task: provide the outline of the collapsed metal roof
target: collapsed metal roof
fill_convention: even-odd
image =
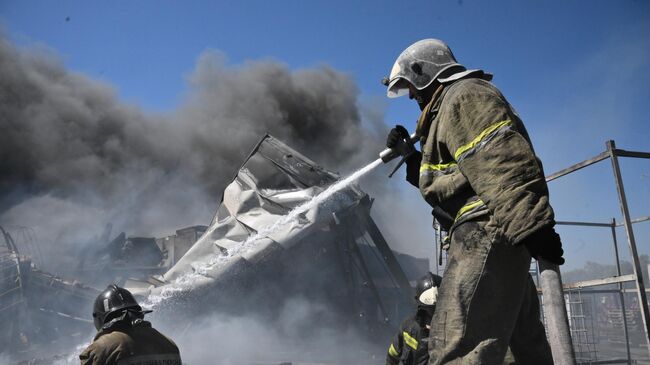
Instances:
[[[398,287],[406,294],[410,294],[410,286],[393,253],[369,215],[371,201],[367,194],[354,185],[348,187],[323,204],[311,207],[293,221],[268,229],[299,205],[308,202],[327,187],[338,180],[338,175],[325,169],[271,136],[267,135],[261,140],[246,160],[231,183],[225,188],[221,203],[207,231],[199,240],[163,277],[164,284],[152,289],[152,294],[165,296],[165,289],[181,286],[185,289],[195,290],[205,286],[209,286],[235,272],[240,273],[244,268],[308,240],[315,241],[317,236],[326,235],[329,242],[340,241],[343,235],[352,240],[365,239],[380,252],[382,260]],[[254,242],[244,243],[250,236],[262,231],[268,232]]]
[[[384,340],[404,316],[412,310],[412,288],[397,259],[370,216],[372,199],[355,184],[347,187],[322,204],[310,206],[294,220],[278,226],[277,222],[282,220],[295,208],[310,201],[329,186],[339,180],[339,175],[326,170],[268,134],[260,142],[245,161],[230,184],[225,188],[220,205],[207,231],[181,259],[152,286],[132,285],[132,289],[147,297],[146,304],[154,307],[152,321],[165,324],[162,328],[170,333],[191,333],[202,326],[208,313],[232,315],[255,315],[267,322],[276,316],[288,299],[299,297],[326,307],[329,313],[327,318],[313,318],[306,326],[354,327],[356,332],[367,335],[370,343],[379,344],[382,352]],[[325,362],[330,354],[321,356],[307,355],[295,348],[291,354],[278,347],[283,356],[265,353],[264,360],[319,361]],[[418,276],[428,270],[428,261],[402,256],[401,263],[418,268]],[[258,240],[249,238],[262,233]],[[357,358],[348,361],[359,363]]]
[[[206,314],[258,316],[264,320],[275,318],[286,301],[297,298],[316,303],[328,309],[328,316],[314,319],[304,325],[323,327],[328,326],[351,327],[382,344],[399,320],[411,310],[412,289],[399,263],[418,268],[418,275],[428,269],[428,261],[400,255],[398,260],[370,216],[372,199],[356,185],[348,186],[321,204],[314,204],[293,219],[286,221],[286,216],[297,207],[307,203],[339,179],[338,175],[323,168],[268,134],[255,147],[225,190],[216,213],[205,233],[164,275],[146,280],[130,280],[125,285],[142,298],[143,304],[156,307],[151,320],[182,345],[185,335],[199,329]],[[46,282],[55,292],[48,292],[37,301],[30,298],[31,303],[46,303],[48,295],[61,299],[38,307],[49,316],[69,315],[69,319],[92,329],[84,319],[97,290],[52,277]],[[326,360],[331,351],[318,355],[303,349],[287,353],[287,348],[278,348],[278,354],[266,352],[263,360],[268,362]],[[77,297],[83,298],[84,305],[75,307],[75,314],[64,306],[50,305]],[[47,279],[47,274],[32,269],[29,282],[40,283]],[[6,252],[5,260],[18,263],[15,252]],[[358,358],[349,358],[342,363],[360,363]]]

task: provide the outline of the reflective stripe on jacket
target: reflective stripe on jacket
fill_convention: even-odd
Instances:
[[[428,341],[429,331],[425,328],[421,327],[416,317],[409,317],[401,324],[388,349],[386,364],[395,365],[401,363],[407,365],[424,365],[428,363],[429,356],[428,351]]]
[[[548,191],[541,163],[535,156],[529,137],[518,115],[497,89],[489,82],[479,78],[465,78],[447,86],[433,98],[420,117],[417,130],[421,137],[422,160],[420,170],[419,187],[424,199],[432,206],[437,206],[449,216],[455,218],[452,227],[445,227],[452,233],[454,227],[463,222],[488,214],[492,215],[494,224],[489,227],[494,235],[498,235],[509,244],[516,244],[540,228],[554,224],[554,215],[548,200]]]

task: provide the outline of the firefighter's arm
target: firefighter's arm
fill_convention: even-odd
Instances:
[[[401,327],[398,332],[394,337],[388,349],[386,360],[386,365],[395,365],[399,364],[400,358],[402,351],[403,342],[402,331]]]
[[[84,350],[79,356],[80,362],[81,365],[101,365],[106,363],[104,356],[102,356],[102,352],[97,350],[96,346],[92,344]]]
[[[422,145],[422,151],[420,164],[418,174],[418,186],[423,197],[433,208],[454,198],[457,193],[470,186],[467,179],[460,171],[455,161],[452,160],[450,155],[443,156],[438,151],[444,142],[439,140],[440,137],[437,125],[430,128],[424,143]]]
[[[554,216],[548,200],[548,190],[541,165],[535,155],[524,127],[519,118],[498,90],[488,84],[474,81],[460,85],[450,97],[452,102],[446,111],[449,123],[443,136],[447,147],[457,163],[460,170],[476,193],[493,215],[501,229],[502,238],[511,244],[517,244],[527,237],[541,228],[554,226]]]
[[[103,336],[96,340],[85,349],[79,356],[81,365],[108,365],[117,364],[123,352],[118,343],[107,340],[106,336]]]
[[[80,361],[80,365],[93,365],[92,354],[85,350],[79,356]]]

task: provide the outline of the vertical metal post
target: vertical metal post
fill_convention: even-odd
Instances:
[[[647,297],[643,280],[641,268],[637,249],[632,225],[623,184],[623,181],[617,156],[615,150],[615,142],[611,140],[606,143],[612,164],[615,180],[619,198],[619,202],[624,221],[624,225],[626,232],[633,262],[634,273],[636,277],[637,291],[644,327],[645,334],[649,352],[650,354],[650,310],[648,307]]]
[[[549,262],[543,259],[539,259],[538,262],[540,273],[539,281],[542,290],[544,315],[546,319],[547,330],[553,358],[555,365],[575,365],[576,363],[566,308],[561,277],[558,265]]]
[[[352,311],[353,313],[357,313],[357,307],[358,303],[356,299],[354,289],[355,283],[352,271],[352,265],[351,261],[352,259],[349,254],[350,249],[341,246],[349,244],[342,233],[343,230],[337,230],[337,225],[342,223],[334,212],[332,217],[334,218],[330,224],[330,228],[332,232],[338,232],[334,234],[336,238],[334,248],[338,257],[340,265],[341,274],[346,286],[347,296],[354,307]]]
[[[625,311],[624,287],[623,283],[619,283],[619,295],[622,311],[625,341],[626,343],[627,363],[631,365],[631,357],[629,337],[627,319]],[[621,276],[621,271],[619,255],[617,242],[616,227],[616,220],[612,217],[611,228],[613,242],[616,264],[617,276]]]

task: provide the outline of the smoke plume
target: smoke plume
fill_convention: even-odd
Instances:
[[[188,75],[188,91],[177,109],[167,113],[151,113],[119,100],[114,89],[109,85],[68,70],[51,54],[17,48],[0,35],[0,223],[4,228],[29,227],[37,234],[43,260],[33,259],[45,270],[65,276],[65,270],[74,266],[87,248],[103,244],[94,240],[109,222],[113,224],[113,236],[124,230],[128,235],[161,236],[185,226],[208,223],[218,204],[221,194],[253,147],[268,132],[328,169],[346,174],[376,159],[387,130],[381,114],[359,104],[357,87],[348,76],[327,66],[295,71],[275,61],[257,61],[235,66],[229,65],[222,54],[208,50],[198,58],[195,68]],[[226,364],[256,361],[261,357],[259,353],[233,352],[251,342],[250,333],[261,337],[253,342],[266,354],[284,348],[299,345],[308,358],[327,358],[344,363],[376,363],[372,354],[340,350],[375,348],[342,321],[329,319],[327,311],[317,304],[298,297],[288,298],[279,316],[273,322],[255,313],[237,317],[216,313],[206,318],[199,318],[193,328],[184,332],[170,331],[192,363],[212,362],[215,348],[226,356],[216,363]],[[430,240],[414,227],[428,226],[429,216],[415,213],[409,203],[418,199],[417,192],[404,195],[394,188],[403,181],[388,184],[383,171],[362,180],[362,185],[372,196],[380,197],[373,208],[373,214],[392,246],[427,246]],[[324,318],[333,326],[313,328],[315,318]],[[215,333],[228,333],[229,337],[210,342]],[[76,354],[66,359],[75,362]]]
[[[139,235],[167,234],[182,226],[208,223],[224,189],[256,142],[266,133],[272,134],[326,167],[344,173],[361,166],[374,159],[386,127],[377,117],[363,120],[358,107],[356,86],[348,76],[325,66],[312,69],[293,71],[275,61],[250,62],[237,66],[228,65],[221,54],[209,51],[202,54],[188,77],[188,93],[178,109],[167,114],[152,114],[120,101],[110,86],[83,75],[68,71],[54,56],[17,48],[4,38],[0,40],[0,224],[35,227],[46,251],[75,249],[71,242],[83,241],[98,235],[106,223],[112,222],[116,230]]]
[[[306,363],[321,362],[335,364],[375,364],[383,360],[384,347],[369,342],[368,338],[359,333],[350,325],[346,326],[325,307],[301,298],[292,298],[284,305],[278,318],[266,318],[258,315],[240,316],[227,316],[218,314],[202,319],[199,326],[190,326],[186,332],[178,335],[178,344],[187,351],[183,355],[183,361],[189,364],[219,363],[224,365],[265,363],[272,364],[286,364],[291,362]],[[328,326],[313,325],[317,317],[330,319],[332,324]],[[220,336],[215,339],[215,334],[224,334]]]

